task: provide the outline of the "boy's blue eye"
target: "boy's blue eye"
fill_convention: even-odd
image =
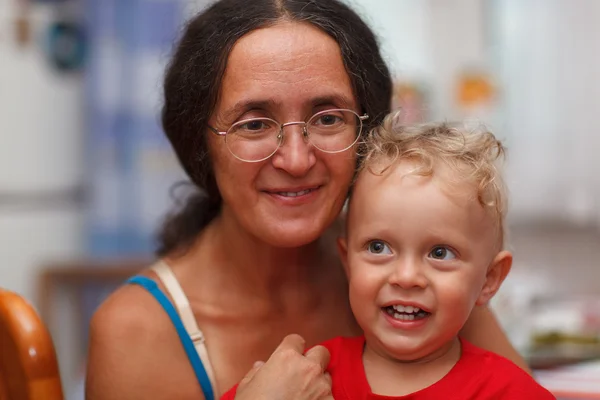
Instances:
[[[430,258],[441,260],[451,260],[456,258],[456,256],[453,251],[443,246],[435,246],[431,251],[429,255]]]
[[[370,253],[377,254],[391,254],[391,250],[390,250],[388,245],[383,241],[379,240],[374,240],[368,243],[368,250]]]

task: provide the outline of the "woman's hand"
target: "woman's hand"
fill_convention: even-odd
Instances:
[[[331,378],[325,371],[329,362],[330,354],[324,346],[316,346],[304,354],[305,342],[301,336],[293,334],[285,337],[266,363],[257,363],[239,384],[235,398],[237,400],[333,400],[331,388]]]

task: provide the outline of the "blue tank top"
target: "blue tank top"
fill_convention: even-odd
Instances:
[[[139,285],[148,291],[158,302],[163,308],[170,318],[176,330],[183,347],[194,371],[196,377],[206,400],[215,400],[213,389],[210,380],[202,362],[195,348],[192,340],[188,334],[178,313],[168,298],[153,280],[144,276],[133,276],[126,283]]]

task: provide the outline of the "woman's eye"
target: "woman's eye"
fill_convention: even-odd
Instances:
[[[249,121],[241,125],[240,128],[245,129],[243,130],[255,131],[267,128],[268,127],[265,121],[259,120],[252,120],[254,121]]]
[[[375,240],[368,243],[368,250],[370,253],[377,254],[391,254],[391,251],[386,243],[380,240]]]
[[[317,119],[316,123],[317,125],[328,126],[333,125],[342,121],[342,120],[343,119],[336,115],[332,114],[325,114],[327,115],[322,115]]]
[[[429,257],[440,260],[451,260],[456,258],[456,256],[453,251],[443,246],[437,246],[430,251]]]

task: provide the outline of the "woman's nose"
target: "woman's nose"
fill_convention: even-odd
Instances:
[[[308,140],[304,126],[299,123],[283,127],[281,134],[283,135],[282,142],[278,150],[273,156],[272,162],[275,167],[283,170],[295,177],[301,177],[307,174],[308,172],[316,162],[315,150]]]

